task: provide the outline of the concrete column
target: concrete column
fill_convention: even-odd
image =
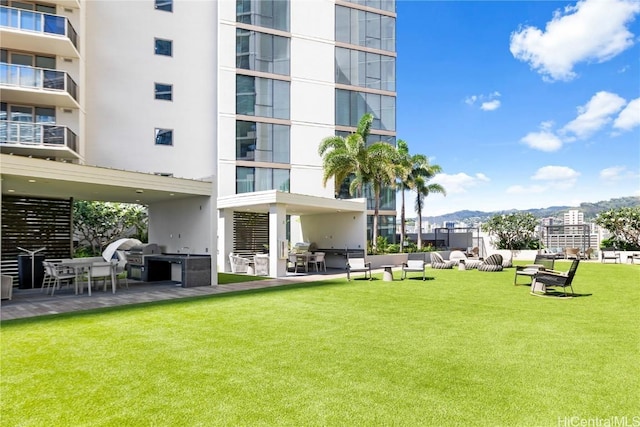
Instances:
[[[220,271],[231,272],[228,255],[233,249],[233,209],[222,209],[218,211],[218,225],[217,230],[218,244],[217,263]]]
[[[280,242],[286,240],[286,209],[283,205],[275,204],[271,204],[269,207],[269,260],[270,264],[269,269],[269,277],[282,277],[286,276],[286,269],[287,259],[280,259],[279,248]]]

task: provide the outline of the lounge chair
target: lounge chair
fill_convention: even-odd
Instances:
[[[549,271],[539,271],[533,278],[531,286],[531,294],[537,296],[545,296],[550,288],[562,287],[564,292],[564,297],[568,297],[566,287],[571,287],[571,295],[575,294],[572,287],[572,282],[579,264],[581,260],[577,259],[572,262],[570,269],[566,272],[561,272],[553,270]]]
[[[478,267],[478,271],[489,272],[497,272],[503,270],[503,259],[502,255],[498,254],[492,254],[483,261]]]
[[[435,269],[452,269],[454,265],[457,265],[456,261],[450,260],[445,261],[439,253],[435,252],[431,252],[431,267]]]
[[[365,272],[365,279],[367,279],[367,271],[369,276],[368,279],[370,280],[372,279],[371,270],[371,262],[366,262],[364,257],[349,257],[347,253],[347,261],[346,265],[347,273],[347,278],[349,282],[351,279],[351,273],[356,272]]]
[[[402,269],[402,274],[401,279],[404,280],[407,276],[408,272],[422,272],[422,281],[426,280],[425,272],[426,268],[425,253],[410,253],[407,262],[403,264]]]
[[[579,259],[580,257],[580,248],[566,248],[565,251],[565,259]]]
[[[258,254],[253,257],[255,269],[255,276],[269,276],[269,254]]]
[[[449,258],[457,264],[453,264],[458,266],[460,262],[463,261],[466,269],[474,269],[478,267],[482,262],[481,260],[469,258],[461,251],[455,250],[457,251],[452,251]]]
[[[534,264],[530,264],[522,266],[516,266],[514,281],[514,285],[517,285],[518,276],[525,276],[529,278],[529,286],[534,276],[540,271],[553,270],[555,261],[555,258],[546,256],[543,254],[537,254],[533,263]]]

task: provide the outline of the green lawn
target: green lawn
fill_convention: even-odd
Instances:
[[[640,265],[582,264],[574,282],[575,291],[586,296],[562,300],[531,296],[527,286],[513,286],[514,269],[498,273],[449,270],[428,270],[433,279],[384,282],[374,275],[374,280],[336,280],[258,291],[36,319],[3,322],[1,340],[2,426],[429,426],[558,426],[565,417],[583,420],[627,417],[630,424],[640,415]],[[557,262],[557,269],[567,269],[569,263]]]

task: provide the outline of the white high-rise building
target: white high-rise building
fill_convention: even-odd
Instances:
[[[372,112],[375,117],[369,142],[383,139],[395,145],[395,1],[289,0],[196,1],[188,0],[131,0],[124,2],[105,0],[70,0],[24,1],[0,0],[0,96],[0,149],[6,154],[61,161],[181,179],[216,182],[211,200],[190,199],[167,209],[174,213],[150,221],[150,238],[175,248],[184,247],[215,253],[220,269],[227,269],[227,253],[263,250],[271,252],[271,275],[282,275],[287,264],[283,257],[286,241],[311,241],[326,249],[351,247],[365,250],[367,209],[363,201],[334,199],[334,183],[322,186],[322,160],[316,151],[321,140],[327,136],[352,132],[363,113]],[[395,199],[392,191],[381,201],[382,224],[389,224],[389,236],[394,234]],[[198,211],[217,217],[202,234]],[[167,208],[173,193],[168,193],[153,206]],[[181,232],[168,224],[181,216]],[[183,208],[190,212],[184,218],[176,212]],[[322,224],[332,224],[330,232]]]
[[[564,214],[564,225],[579,225],[584,224],[584,214],[581,212],[577,210],[569,210],[568,212]]]

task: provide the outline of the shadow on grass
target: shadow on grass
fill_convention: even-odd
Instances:
[[[530,292],[531,295],[544,298],[559,299],[568,299],[584,297],[592,296],[591,292],[587,294],[571,293],[565,294],[564,292],[558,291],[548,291],[544,293],[538,293]]]
[[[86,310],[62,313],[44,315],[35,317],[3,320],[0,325],[1,328],[9,327],[15,325],[34,324],[42,321],[59,320],[115,312],[124,312],[148,308],[173,305],[175,306],[208,299],[216,299],[230,297],[247,296],[251,295],[302,289],[311,289],[316,287],[346,285],[350,283],[344,279],[331,279],[319,281],[288,284],[290,283],[283,283],[255,289],[239,290],[229,291],[217,294],[194,296],[147,302],[100,308],[95,308]]]

